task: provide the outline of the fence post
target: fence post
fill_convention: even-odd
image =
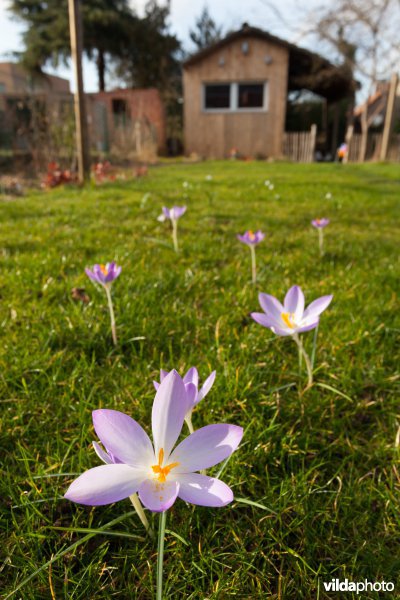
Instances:
[[[354,127],[353,125],[349,125],[347,129],[345,137],[345,141],[347,145],[347,151],[343,159],[343,163],[347,163],[349,162],[350,154],[351,141],[352,141],[354,131]]]
[[[393,120],[394,109],[396,98],[396,92],[398,84],[398,75],[395,73],[393,73],[391,78],[387,101],[385,118],[380,153],[380,160],[386,160],[390,140],[390,136],[392,128]]]
[[[79,182],[82,183],[90,179],[90,156],[88,132],[82,70],[82,24],[80,6],[80,0],[68,0],[70,32],[72,61],[74,66],[76,91],[74,95],[77,149],[78,159]]]
[[[307,162],[313,162],[314,160],[315,149],[316,143],[317,126],[316,124],[312,124],[311,126],[310,133],[309,155],[309,161]]]

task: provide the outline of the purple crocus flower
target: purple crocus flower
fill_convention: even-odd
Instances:
[[[256,232],[249,230],[242,235],[237,235],[237,239],[248,246],[250,248],[251,256],[252,278],[253,283],[255,284],[257,279],[256,258],[255,246],[259,243],[265,238],[265,234],[259,230]]]
[[[304,356],[308,374],[308,384],[307,389],[313,384],[313,365],[308,355],[305,350],[301,340],[299,334],[316,328],[319,323],[319,316],[329,305],[333,296],[329,295],[323,296],[314,301],[305,309],[305,301],[303,292],[299,286],[294,286],[290,288],[285,297],[283,306],[274,296],[263,293],[259,293],[259,301],[264,313],[251,313],[252,318],[258,323],[265,327],[270,328],[276,335],[283,336],[290,336],[298,347],[299,355]]]
[[[319,218],[311,221],[312,226],[313,226],[318,229],[321,229],[325,227],[329,224],[330,220],[326,218]]]
[[[192,411],[199,402],[207,395],[214,383],[216,374],[214,370],[208,377],[199,391],[199,377],[197,367],[191,367],[187,372],[183,378],[187,393],[188,406],[185,418],[190,431],[193,432],[193,428],[191,420]],[[162,369],[160,371],[160,382],[162,382],[169,373],[169,372]],[[153,383],[156,390],[160,388],[160,383],[154,381]]]
[[[186,206],[173,206],[172,208],[162,207],[163,215],[166,219],[170,219],[171,221],[175,221],[177,220],[186,212],[187,208]]]
[[[172,224],[172,235],[174,248],[177,253],[179,251],[178,236],[178,219],[186,212],[187,206],[174,206],[170,209],[166,207],[162,207],[162,214],[158,218],[159,221],[165,221],[166,219],[170,219]]]
[[[263,293],[259,293],[259,300],[263,313],[255,312],[251,313],[252,318],[258,323],[265,327],[269,328],[276,334],[280,336],[292,336],[296,334],[311,330],[318,326],[319,320],[319,316],[329,305],[333,297],[332,295],[323,296],[314,301],[305,309],[305,301],[303,292],[299,286],[294,286],[290,288],[285,297],[283,306],[274,296]]]
[[[242,235],[237,235],[237,239],[243,243],[247,244],[248,246],[252,246],[256,245],[261,242],[265,238],[265,234],[261,231],[259,230],[255,232],[248,230]]]
[[[181,431],[188,406],[187,390],[183,381],[176,371],[171,371],[162,381],[156,394],[152,411],[152,425],[154,448],[147,434],[138,423],[126,414],[113,410],[101,409],[93,412],[93,422],[95,430],[106,451],[101,457],[107,464],[90,469],[74,480],[64,496],[68,499],[81,504],[94,506],[110,504],[126,498],[137,492],[144,506],[154,512],[163,512],[170,508],[178,497],[187,502],[203,506],[218,507],[224,506],[233,500],[233,492],[222,480],[199,474],[198,471],[212,467],[229,457],[237,448],[243,435],[243,428],[234,425],[215,424],[204,427],[191,434],[174,448]]]
[[[95,264],[92,269],[86,268],[85,271],[89,278],[96,283],[100,284],[104,286],[111,284],[120,274],[122,269],[119,265],[118,267],[115,262],[104,264]]]
[[[117,335],[115,318],[113,304],[111,294],[111,283],[120,275],[122,268],[114,262],[105,264],[95,264],[92,269],[86,268],[85,271],[89,278],[94,282],[100,284],[104,288],[107,298],[109,311],[110,315],[112,336],[113,342],[116,347],[117,343]]]

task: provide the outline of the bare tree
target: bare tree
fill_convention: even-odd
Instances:
[[[367,135],[371,121],[368,117],[368,99],[379,81],[388,80],[392,72],[400,67],[400,0],[328,0],[311,8],[306,8],[295,3],[298,13],[302,15],[295,25],[291,24],[292,34],[302,38],[310,38],[320,44],[320,51],[330,56],[332,60],[343,65],[350,73],[364,84],[365,109],[361,116],[362,140],[359,160],[364,160],[366,151]],[[261,3],[268,7],[273,15],[280,18],[283,24],[288,25],[288,20],[276,5],[275,0],[260,0]]]

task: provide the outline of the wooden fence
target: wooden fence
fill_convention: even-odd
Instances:
[[[285,132],[283,140],[283,155],[290,160],[297,162],[301,162],[308,163],[313,162],[315,150],[316,132],[317,130],[316,125],[312,125],[310,132]]]
[[[382,140],[382,133],[368,133],[365,161],[379,161],[380,159]],[[362,139],[362,134],[353,134],[348,145],[348,162],[359,162]],[[389,141],[386,160],[394,162],[400,162],[400,134],[392,134]]]

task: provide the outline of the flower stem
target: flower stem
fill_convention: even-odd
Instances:
[[[300,359],[301,354],[302,355],[305,361],[307,369],[308,376],[308,380],[307,389],[312,386],[313,382],[313,375],[311,362],[309,357],[305,350],[300,338],[299,337],[297,333],[296,333],[292,336],[298,347],[299,351],[299,361]]]
[[[256,256],[255,247],[254,245],[250,245],[251,256],[252,268],[252,280],[253,284],[255,284],[257,279],[256,268]]]
[[[116,327],[115,318],[112,299],[110,287],[107,285],[105,285],[105,289],[107,297],[111,323],[111,329],[113,342],[114,346],[117,346],[117,338]]]
[[[158,543],[157,566],[157,587],[156,600],[162,600],[163,571],[164,544],[165,539],[165,535],[166,519],[167,511],[163,511],[160,515],[158,537]]]
[[[313,344],[311,356],[311,365],[312,369],[314,368],[316,352],[317,342],[318,328],[318,324],[314,331]]]
[[[178,225],[177,220],[173,219],[172,220],[172,235],[174,248],[176,252],[179,252],[178,237]]]
[[[185,420],[189,430],[189,431],[191,435],[194,431],[194,430],[191,418],[191,412],[190,415],[186,415]]]
[[[321,228],[318,229],[319,239],[319,250],[321,258],[324,254],[323,243],[323,229]]]
[[[137,513],[141,521],[150,537],[154,537],[154,534],[151,528],[142,506],[138,497],[136,493],[135,493],[128,497],[129,498]]]

